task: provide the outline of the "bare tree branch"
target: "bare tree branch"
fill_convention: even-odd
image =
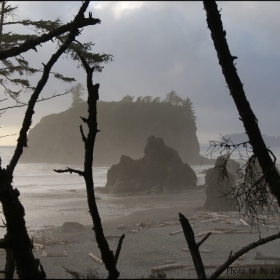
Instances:
[[[115,261],[117,265],[119,255],[121,250],[123,239],[124,241],[125,235],[124,233],[120,238],[118,244],[117,249],[115,253]]]
[[[37,100],[37,103],[43,101],[49,100],[53,98],[65,95],[71,92],[72,89],[68,90],[66,92],[59,94],[55,94],[50,97],[43,98],[43,96],[41,99]],[[28,106],[28,103],[24,103],[20,105],[19,105],[4,107],[5,108],[0,108],[0,111],[3,111],[4,110],[16,108]]]
[[[244,91],[243,84],[240,79],[237,72],[234,61],[237,57],[231,55],[226,38],[226,32],[223,28],[223,24],[221,20],[221,15],[215,1],[203,1],[205,12],[206,10],[206,19],[208,27],[211,31],[211,35],[217,54],[218,60],[227,84],[239,114],[241,120],[248,135],[248,137],[254,153],[258,159],[266,181],[269,185],[271,192],[277,199],[279,206],[280,204],[280,175],[274,163],[271,158],[264,141],[259,128],[257,119],[252,109],[251,108]]]
[[[73,279],[80,279],[80,273],[79,273],[75,271],[70,270],[63,266],[62,266],[65,270],[65,271],[74,277]]]
[[[37,46],[50,40],[55,37],[63,34],[71,30],[73,26],[73,22],[66,24],[55,29],[48,33],[34,39],[30,39],[25,41],[23,44],[18,47],[15,47],[8,50],[4,50],[0,52],[0,60],[16,56],[31,49],[33,49]],[[77,28],[81,28],[86,26],[93,25],[101,23],[102,22],[98,19],[90,18],[79,18],[79,20],[74,24]]]
[[[58,59],[75,39],[75,37],[79,35],[79,27],[78,22],[83,18],[83,14],[85,11],[89,3],[87,0],[82,6],[71,25],[70,32],[66,40],[59,48],[56,53],[52,55],[51,59],[48,62],[44,67],[44,69],[42,77],[38,83],[30,99],[26,113],[24,118],[17,145],[13,156],[11,160],[9,165],[7,166],[7,170],[12,174],[15,167],[23,151],[23,147],[27,147],[27,132],[30,128],[32,117],[34,113],[34,108],[37,101],[39,95],[47,82],[50,72],[52,67]],[[0,60],[1,58],[1,52],[0,54]]]
[[[43,75],[39,82],[30,99],[23,122],[18,141],[14,154],[9,164],[6,169],[0,167],[0,200],[2,204],[3,212],[6,220],[7,232],[5,237],[9,242],[12,258],[17,270],[18,276],[21,279],[43,279],[47,277],[40,262],[40,260],[35,258],[32,251],[33,243],[29,236],[26,228],[25,215],[25,210],[19,199],[20,193],[17,189],[12,187],[13,173],[14,169],[22,153],[24,146],[27,146],[27,132],[31,124],[32,117],[34,113],[34,107],[40,93],[47,82],[51,68],[64,51],[65,51],[79,33],[78,24],[80,20],[84,17],[84,13],[89,5],[89,1],[82,4],[80,9],[71,25],[70,32],[66,40],[52,56],[48,62],[44,67]]]
[[[62,170],[58,169],[54,169],[55,172],[60,173],[71,173],[69,174],[75,173],[81,176],[84,176],[84,172],[79,170],[74,169],[67,167],[66,167],[67,169]]]
[[[0,138],[8,137],[18,135],[18,133],[14,134],[12,134],[0,136]]]
[[[272,235],[265,238],[262,238],[244,247],[233,255],[231,257],[231,253],[227,261],[223,264],[211,275],[209,279],[215,279],[223,273],[229,266],[230,265],[241,256],[251,250],[261,245],[263,245],[267,243],[277,239],[280,238],[280,231],[278,234]]]
[[[85,145],[87,140],[87,139],[84,134],[82,125],[80,125],[80,131],[82,138],[82,139],[84,143]]]
[[[101,221],[95,198],[94,190],[94,186],[92,173],[93,155],[95,139],[98,132],[97,125],[97,102],[99,99],[99,95],[98,91],[99,87],[99,84],[92,85],[92,78],[94,67],[90,67],[84,58],[79,54],[78,54],[81,60],[85,70],[87,74],[88,106],[88,113],[89,113],[86,124],[87,123],[89,131],[85,141],[84,142],[85,151],[84,170],[84,177],[86,185],[88,204],[94,227],[93,227],[97,243],[100,250],[102,259],[109,274],[107,279],[117,279],[120,274],[116,267],[116,259],[112,251],[110,250],[109,245],[105,237]],[[119,251],[120,251],[122,239],[120,243]],[[118,252],[116,256],[120,253]]]
[[[223,193],[221,197],[229,198],[231,203],[234,203],[238,211],[245,217],[250,219],[251,225],[259,228],[260,224],[264,223],[268,213],[269,214],[274,215],[279,213],[279,207],[274,195],[273,196],[264,175],[259,165],[257,158],[253,153],[251,144],[248,141],[236,144],[231,139],[227,139],[221,135],[221,141],[210,141],[210,146],[208,149],[207,155],[211,155],[219,152],[224,159],[214,168],[218,170],[218,181],[222,181],[225,177],[229,181],[228,164],[230,156],[236,151],[238,152],[240,159],[243,163],[240,163],[236,173],[241,180],[237,182],[236,186],[232,186],[229,190]],[[221,154],[225,152],[227,156]],[[274,159],[274,165],[275,163],[275,157]]]
[[[188,244],[189,250],[190,250],[195,267],[198,278],[199,279],[206,279],[206,276],[204,267],[200,254],[198,247],[203,243],[197,244],[195,241],[194,233],[190,224],[188,220],[183,214],[179,213],[179,219],[182,226],[185,237]],[[207,238],[211,235],[209,234],[208,234]],[[201,242],[203,242],[207,239],[205,239]]]
[[[209,232],[201,241],[197,242],[197,247],[199,247],[208,239],[211,234],[211,232]]]

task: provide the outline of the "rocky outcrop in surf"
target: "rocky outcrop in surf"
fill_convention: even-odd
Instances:
[[[157,138],[151,135],[147,140],[146,146],[144,150],[144,157],[138,160],[134,160],[128,156],[122,155],[119,163],[114,165],[108,170],[107,177],[107,182],[104,191],[110,193],[127,193],[144,192],[149,193],[168,192],[166,193],[183,191],[196,186],[196,182],[197,178],[195,173],[189,165],[183,162],[176,150],[170,147],[166,146],[162,138]]]

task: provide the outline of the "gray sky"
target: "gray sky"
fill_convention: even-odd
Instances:
[[[91,41],[95,43],[94,52],[113,54],[114,61],[106,65],[103,72],[94,74],[94,82],[100,83],[100,99],[105,101],[118,100],[128,94],[136,97],[149,95],[164,98],[167,93],[174,89],[181,98],[189,97],[193,102],[197,120],[197,135],[200,143],[206,143],[210,140],[218,140],[221,134],[245,132],[221,71],[207,24],[202,2],[107,2],[97,1],[91,3],[88,9],[97,18],[101,19],[101,24],[84,28],[82,35],[77,38],[81,42]],[[280,105],[280,50],[280,31],[279,2],[240,2],[217,2],[219,9],[222,8],[222,19],[231,54],[238,57],[236,61],[239,75],[252,108],[257,116],[263,134],[280,136],[280,124],[278,120]],[[73,19],[81,4],[79,1],[27,2],[11,2],[18,5],[18,19],[29,18],[33,20],[48,19],[52,20],[58,17],[65,23]],[[64,111],[71,105],[71,95],[36,104],[32,126],[38,123],[43,116]],[[7,110],[0,118],[1,135],[18,133],[25,112],[24,108]],[[85,75],[83,69],[77,69],[77,64],[69,59],[61,59],[53,69],[65,75],[75,77],[77,81],[85,85]],[[38,48],[38,53],[32,50],[23,55],[30,60],[30,65],[39,67],[48,61],[54,49],[54,43],[49,43],[44,47]],[[71,86],[51,79],[41,96],[46,97],[51,96],[54,92],[61,93]],[[0,145],[15,145],[17,136],[0,138]],[[2,108],[12,104],[9,100],[0,104]],[[3,87],[0,91],[0,100],[5,97]],[[21,98],[25,101],[29,94],[23,94]],[[39,79],[32,78],[34,87]],[[20,32],[22,28],[16,27],[15,32]]]

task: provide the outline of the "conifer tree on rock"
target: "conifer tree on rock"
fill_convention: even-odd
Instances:
[[[79,83],[71,90],[72,94],[72,104],[71,106],[73,107],[78,104],[82,103],[85,101],[80,97],[85,93],[83,92],[84,88],[83,85],[80,83]]]

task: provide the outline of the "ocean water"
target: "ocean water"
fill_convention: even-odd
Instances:
[[[41,163],[18,163],[14,172],[13,186],[20,190],[21,193],[42,193],[47,192],[51,189],[60,190],[69,190],[73,189],[78,190],[84,190],[85,186],[84,179],[76,174],[64,173],[57,173],[52,170],[57,169],[66,169],[66,166],[75,169],[82,170],[84,166],[74,165],[68,165]],[[94,167],[93,169],[94,187],[105,187],[107,180],[107,172],[110,167],[106,167]],[[9,162],[13,154],[15,147],[11,146],[0,146],[0,155],[2,162],[2,166],[4,169]],[[201,174],[202,171],[213,166],[214,165],[193,165],[191,166],[197,175],[198,178],[197,183],[199,185],[204,184],[204,180],[205,174]]]
[[[52,171],[55,169],[66,169],[66,165],[67,166],[74,169],[83,170],[83,166],[75,165],[47,164],[48,163],[18,163],[14,172],[13,186],[20,190],[21,193],[28,192],[43,192],[47,191],[51,189],[61,190],[80,189],[85,189],[84,179],[80,176],[76,174],[64,173],[59,173]],[[107,171],[110,167],[96,167],[93,169],[93,173],[94,183],[95,187],[104,187],[106,183],[107,179]],[[2,166],[4,169],[9,162],[13,154],[15,147],[11,146],[0,146],[0,155],[2,162]]]
[[[86,201],[86,190],[83,178],[76,174],[62,173],[56,173],[52,169],[65,169],[66,165],[40,163],[34,164],[19,163],[14,172],[13,186],[19,190],[21,194],[21,200],[26,210],[26,220],[28,225],[61,225],[63,221],[78,221],[84,224],[91,224]],[[123,198],[101,194],[97,195],[102,197],[98,201],[98,207],[103,220],[104,219],[125,215],[151,206],[154,202],[149,201],[149,197],[138,205],[127,205],[117,202]],[[93,173],[94,183],[95,187],[104,187],[107,181],[107,175],[109,167],[93,167]],[[205,171],[214,165],[191,165],[197,176],[197,185],[203,185],[205,182]],[[15,147],[0,146],[0,154],[3,169],[9,163]],[[273,149],[274,154],[280,158],[280,150]],[[82,166],[74,165],[70,165],[69,167],[82,170]],[[233,159],[240,160],[238,155],[231,155]],[[206,144],[200,151],[203,156],[203,148],[207,150]],[[4,233],[0,227],[0,236]],[[213,157],[219,156],[219,151]],[[279,161],[277,161],[279,169],[280,169]]]
[[[21,193],[27,192],[32,193],[40,192],[40,193],[48,191],[51,189],[62,190],[69,190],[74,189],[78,190],[85,189],[84,179],[76,174],[62,173],[57,173],[52,170],[57,169],[65,169],[66,165],[41,163],[19,163],[16,167],[14,174],[14,178],[13,182],[15,187],[19,189]],[[93,173],[94,183],[95,187],[104,187],[107,180],[107,172],[110,167],[93,167]],[[15,147],[11,146],[0,146],[0,155],[2,162],[2,167],[6,167],[10,160]],[[205,174],[200,173],[204,170],[214,166],[212,165],[193,165],[191,166],[197,175],[198,179],[196,184],[201,186],[204,182]],[[273,148],[271,149],[277,158],[277,165],[280,169],[280,148]],[[206,144],[201,145],[200,153],[204,155],[210,145]],[[232,154],[231,158],[241,162],[239,154],[237,152]],[[82,170],[84,166],[74,165],[67,165],[72,168]],[[220,155],[220,151],[216,151],[211,157],[215,158]]]
[[[57,169],[65,169],[67,165],[72,168],[82,170],[83,166],[40,163],[18,163],[14,171],[13,186],[19,190],[21,194],[20,199],[24,206],[26,214],[25,218],[28,226],[60,225],[65,221],[78,221],[84,224],[90,224],[91,221],[86,201],[86,189],[83,177],[76,174],[62,173],[57,173],[52,170]],[[122,197],[110,196],[98,193],[97,196],[102,199],[97,201],[99,211],[102,219],[106,219],[125,215],[140,210],[152,207],[154,202],[150,201],[148,196],[147,200],[139,202],[139,204],[123,204],[118,202]],[[95,187],[105,187],[107,180],[107,172],[110,167],[93,167],[93,177]],[[15,147],[0,146],[0,155],[3,169],[8,164],[13,154]],[[198,174],[204,169],[210,168],[212,166],[198,166],[192,166],[198,176],[198,184],[203,184],[205,174]],[[0,237],[6,232],[0,228]],[[3,218],[0,213],[0,218]]]

